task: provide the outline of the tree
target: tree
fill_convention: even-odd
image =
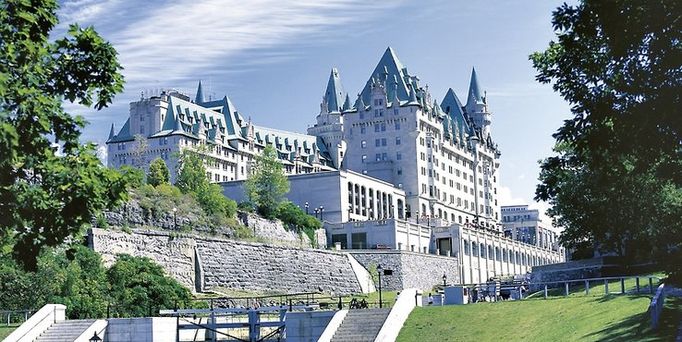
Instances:
[[[157,157],[150,163],[148,172],[147,177],[147,183],[153,186],[157,186],[161,184],[168,184],[170,177],[169,169],[163,159]]]
[[[680,42],[682,2],[671,0],[650,2],[617,0],[613,1],[583,1],[576,5],[562,5],[553,14],[553,23],[559,42],[550,42],[548,50],[530,55],[534,66],[538,71],[537,81],[551,84],[572,106],[573,118],[567,120],[554,136],[557,140],[556,155],[541,162],[540,184],[536,191],[536,199],[549,201],[552,206],[549,213],[557,223],[565,227],[561,240],[569,247],[592,247],[602,252],[613,253],[639,260],[653,260],[659,263],[673,279],[682,279],[682,238],[680,234],[682,211],[682,123],[679,114],[682,79],[682,48]]]
[[[236,202],[225,197],[222,193],[222,189],[218,184],[210,184],[204,162],[204,155],[200,152],[203,150],[195,150],[185,149],[180,153],[179,162],[179,169],[176,184],[184,194],[185,193],[194,195],[204,211],[210,215],[217,215],[230,218],[236,214]]]
[[[275,218],[276,211],[284,199],[284,195],[288,192],[290,187],[289,182],[283,171],[282,165],[278,157],[277,152],[271,145],[266,146],[261,155],[256,156],[255,161],[251,168],[249,177],[245,183],[245,192],[251,203],[257,207],[258,213],[267,218]]]
[[[82,117],[69,115],[62,107],[62,101],[66,100],[99,109],[106,107],[123,87],[123,78],[115,49],[98,35],[92,27],[82,28],[76,25],[71,25],[65,38],[50,37],[50,32],[58,21],[56,13],[58,6],[56,1],[5,0],[0,3],[0,157],[0,241],[6,249],[11,249],[14,257],[24,268],[35,269],[37,256],[44,246],[56,246],[87,224],[98,211],[123,199],[125,195],[125,182],[119,174],[102,166],[92,144],[80,145],[80,130],[87,124]],[[54,143],[60,146],[58,155]]]
[[[157,313],[159,309],[170,309],[187,302],[192,298],[190,292],[174,279],[167,276],[161,267],[148,258],[144,257],[135,257],[128,255],[120,255],[115,263],[107,272],[111,289],[112,298],[117,314],[124,317],[144,317],[148,315],[150,310]]]
[[[208,186],[209,182],[207,177],[207,173],[201,152],[189,149],[184,149],[180,152],[179,157],[176,185],[184,193],[198,193],[204,191]]]

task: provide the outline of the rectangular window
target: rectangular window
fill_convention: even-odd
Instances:
[[[396,155],[396,160],[402,160],[402,155],[399,151]]]
[[[381,154],[377,153],[375,156],[375,160],[377,161],[381,161]]]
[[[387,146],[387,140],[386,138],[382,138],[381,141],[381,145],[383,146]]]
[[[365,163],[367,158],[367,155],[362,155],[362,163]]]
[[[366,132],[366,127],[362,126],[364,127],[361,127],[361,134],[365,134]]]
[[[400,130],[400,126],[401,127],[399,122],[396,122],[395,125],[395,130]]]
[[[374,131],[376,132],[380,132],[380,127],[379,125],[375,125],[374,127]]]
[[[386,131],[386,125],[387,124],[383,123],[381,125],[381,130],[382,132]]]
[[[401,139],[400,137],[396,137],[395,142],[396,145],[401,145]]]
[[[381,140],[379,139],[375,139],[375,147],[379,147],[381,144]]]
[[[382,160],[384,160],[384,161],[388,159],[387,157],[387,153],[383,152],[385,153],[382,153]]]
[[[367,141],[363,140],[361,142],[361,148],[364,148],[362,149],[366,148],[367,143],[365,142]]]

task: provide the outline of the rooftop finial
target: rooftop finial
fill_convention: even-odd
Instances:
[[[109,134],[108,139],[109,140],[113,139],[115,135],[115,128],[113,123],[112,122]]]

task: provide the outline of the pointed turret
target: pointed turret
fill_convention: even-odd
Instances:
[[[346,96],[345,100],[343,104],[342,111],[347,111],[351,109],[351,105],[350,98],[348,94],[346,94]]]
[[[359,111],[363,110],[367,107],[366,106],[362,98],[361,94],[358,94],[358,97],[356,101],[355,102],[354,107]]]
[[[467,100],[466,108],[469,109],[469,108],[474,109],[476,104],[484,103],[482,98],[475,68],[472,68],[472,72]]]
[[[174,120],[173,131],[173,133],[183,133],[184,131],[181,120],[180,119],[178,113],[176,113],[169,117]]]
[[[109,140],[113,139],[115,136],[115,128],[113,123],[112,122],[109,134],[108,139]]]
[[[205,100],[203,92],[202,83],[200,80],[199,82],[195,98],[195,103],[198,104],[202,104],[206,101]]]
[[[343,96],[344,92],[343,87],[341,83],[339,72],[336,68],[332,68],[328,82],[323,102],[326,102],[328,112],[339,112],[342,110]]]

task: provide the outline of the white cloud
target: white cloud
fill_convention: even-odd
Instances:
[[[521,197],[515,197],[513,196],[510,188],[506,186],[500,186],[498,189],[498,200],[501,206],[522,205],[528,204],[528,201]]]
[[[136,100],[141,90],[183,86],[185,81],[211,77],[224,78],[227,73],[237,72],[265,64],[276,63],[298,56],[301,47],[346,38],[345,30],[358,31],[391,8],[401,6],[404,1],[331,0],[327,1],[309,0],[204,0],[142,1],[104,0],[67,0],[62,4],[59,14],[61,23],[57,30],[64,30],[67,24],[78,21],[81,25],[93,25],[117,49],[126,81],[126,91],[117,97],[115,106],[125,110],[122,104]],[[85,115],[90,121],[98,120],[91,115],[95,111],[72,107],[72,113]]]
[[[108,152],[107,146],[103,144],[99,144],[101,145],[98,145],[96,152],[98,158],[99,158],[103,165],[107,166]]]

